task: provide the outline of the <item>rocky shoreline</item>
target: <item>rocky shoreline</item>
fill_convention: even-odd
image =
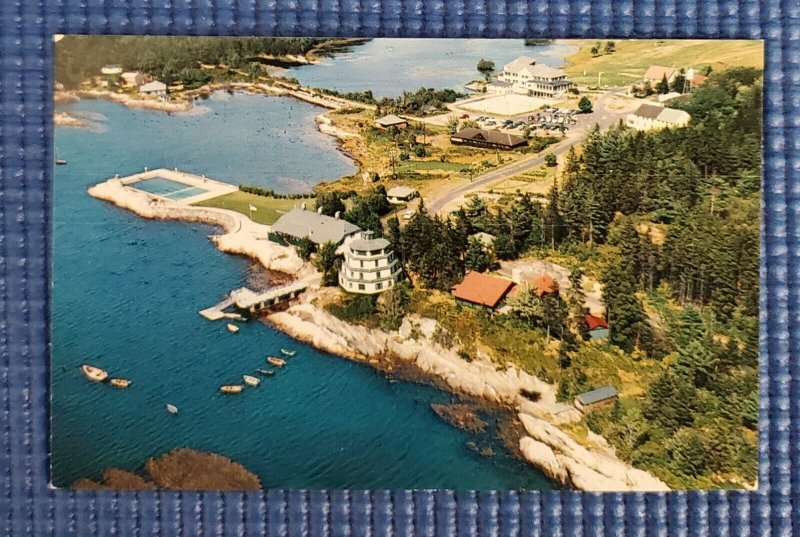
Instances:
[[[556,402],[555,387],[513,366],[501,369],[487,357],[479,356],[470,363],[462,359],[455,348],[443,348],[435,340],[435,333],[441,329],[435,320],[407,315],[398,331],[392,332],[346,323],[313,303],[319,289],[319,277],[313,267],[301,260],[294,250],[256,237],[266,235],[270,227],[254,223],[239,213],[222,209],[186,206],[160,202],[143,193],[124,187],[119,180],[112,179],[89,188],[90,195],[110,202],[146,218],[194,221],[217,225],[223,229],[224,234],[212,236],[211,240],[221,251],[250,257],[268,269],[292,274],[309,284],[309,289],[296,304],[264,317],[269,324],[296,339],[328,353],[369,364],[377,369],[392,371],[402,362],[437,380],[440,386],[452,392],[475,397],[514,409],[524,431],[519,440],[519,453],[548,477],[564,486],[587,491],[664,491],[670,489],[661,480],[618,459],[601,437],[584,446],[559,429],[556,424],[563,422],[563,405]],[[527,396],[522,394],[538,394],[538,398]]]

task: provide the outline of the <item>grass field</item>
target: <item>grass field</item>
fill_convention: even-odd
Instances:
[[[255,195],[239,191],[199,202],[193,205],[228,209],[250,216],[249,205],[253,205],[257,209],[251,213],[253,221],[263,224],[271,225],[284,213],[305,202],[309,209],[313,209],[314,200],[310,199],[280,199]]]
[[[630,85],[639,80],[650,65],[659,65],[677,68],[703,68],[711,64],[713,70],[720,70],[733,66],[747,66],[763,68],[764,52],[762,41],[729,40],[615,40],[616,49],[615,53],[592,57],[590,49],[596,44],[597,40],[578,40],[580,48],[576,53],[566,58],[568,64],[563,68],[573,81],[580,84],[597,85],[598,73],[602,72],[601,85],[618,86]],[[601,46],[602,51],[606,41],[602,39]]]
[[[450,171],[461,172],[461,171],[469,168],[469,164],[463,163],[457,163],[433,161],[409,161],[401,161],[398,165],[398,171]]]

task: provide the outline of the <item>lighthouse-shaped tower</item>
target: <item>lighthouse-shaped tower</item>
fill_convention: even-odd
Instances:
[[[368,231],[363,233],[363,237],[349,242],[344,248],[344,260],[339,273],[339,282],[342,288],[349,292],[363,294],[377,294],[393,287],[402,278],[402,268],[391,247],[390,242],[382,238],[372,238],[372,232]]]

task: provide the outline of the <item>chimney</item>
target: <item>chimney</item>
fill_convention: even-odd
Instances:
[[[337,219],[341,218],[340,217],[340,211],[336,211],[334,217]]]

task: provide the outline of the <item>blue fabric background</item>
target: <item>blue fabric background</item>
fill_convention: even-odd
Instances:
[[[284,534],[372,536],[407,535],[526,535],[545,536],[658,535],[800,535],[800,364],[798,328],[800,153],[800,5],[798,1],[718,0],[567,1],[473,0],[231,0],[0,0],[0,387],[0,536],[202,536]],[[766,40],[765,173],[762,258],[760,488],[758,493],[585,494],[576,492],[551,493],[408,491],[276,491],[242,494],[196,493],[104,493],[51,490],[48,486],[48,345],[52,132],[52,33],[151,34],[486,37],[642,37],[762,38]]]

